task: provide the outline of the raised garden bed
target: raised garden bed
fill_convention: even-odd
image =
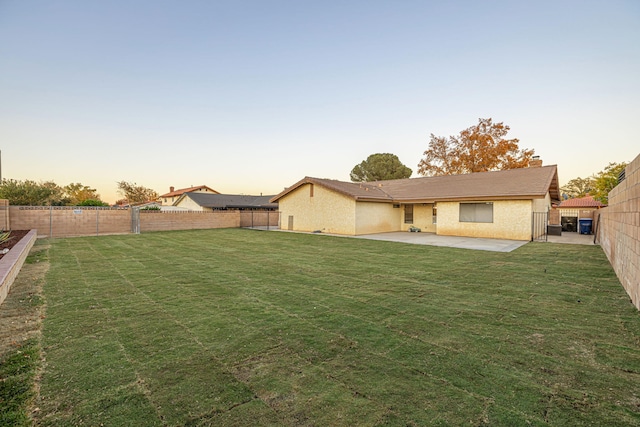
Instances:
[[[0,258],[0,304],[4,301],[27,256],[37,237],[37,230],[25,231],[20,231],[16,230],[11,232],[11,239],[3,243],[0,249],[9,248],[9,252]]]
[[[25,236],[29,233],[29,230],[12,230],[8,240],[4,242],[0,243],[0,259],[5,255],[3,252],[4,249],[8,249],[10,250]]]

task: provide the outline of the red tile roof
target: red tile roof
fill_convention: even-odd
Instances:
[[[569,199],[562,201],[558,207],[561,208],[599,208],[607,206],[596,200],[592,196],[588,195],[581,198],[577,198]]]
[[[453,175],[356,183],[309,177],[304,178],[271,199],[276,201],[297,188],[306,184],[317,184],[357,200],[366,201],[417,203],[425,203],[441,201],[464,200],[532,199],[544,197],[549,192],[552,200],[559,200],[559,191],[556,165],[532,168],[526,168],[458,175]]]

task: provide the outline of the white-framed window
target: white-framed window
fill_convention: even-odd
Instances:
[[[480,203],[460,203],[459,214],[459,222],[493,223],[493,202],[482,202]]]

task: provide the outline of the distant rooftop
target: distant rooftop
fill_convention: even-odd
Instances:
[[[588,195],[584,197],[569,199],[562,201],[558,207],[561,208],[597,208],[606,207],[606,205],[596,200],[592,196]]]
[[[170,187],[170,192],[159,196],[161,198],[168,198],[172,197],[181,196],[182,194],[196,191],[200,191],[204,190],[216,194],[220,194],[217,191],[205,185],[196,186],[175,190],[174,187]]]
[[[279,203],[272,203],[269,201],[274,195],[260,196],[244,195],[218,194],[190,192],[184,195],[191,199],[200,206],[215,209],[277,209]]]

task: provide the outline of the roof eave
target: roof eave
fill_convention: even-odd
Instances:
[[[462,196],[447,196],[424,198],[394,198],[393,203],[428,203],[447,202],[466,201],[479,200],[483,201],[500,200],[524,200],[541,199],[546,197],[546,193],[544,194],[535,194],[513,195],[484,195]]]

